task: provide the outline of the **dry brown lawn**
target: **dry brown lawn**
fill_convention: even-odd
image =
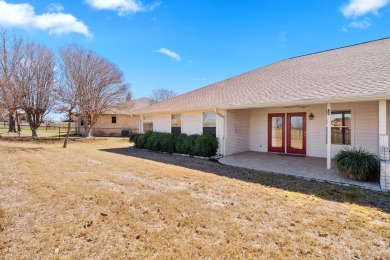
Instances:
[[[70,142],[68,149],[63,149],[58,141],[35,142],[29,141],[8,141],[0,139],[0,259],[113,259],[142,258],[161,259],[174,258],[191,259],[196,258],[249,259],[258,258],[349,259],[353,258],[376,259],[390,259],[390,194],[346,188],[220,165],[212,162],[128,149],[128,142],[121,140],[97,140]]]

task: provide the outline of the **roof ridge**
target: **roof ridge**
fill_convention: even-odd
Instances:
[[[390,39],[390,35],[389,37],[379,38],[380,39],[371,40],[363,42],[353,44],[339,47],[329,49],[315,52],[301,55],[296,56],[284,59],[285,60],[289,60],[298,58],[308,56],[317,54],[327,52],[333,51],[346,48],[353,47],[365,44],[379,41],[383,40]]]

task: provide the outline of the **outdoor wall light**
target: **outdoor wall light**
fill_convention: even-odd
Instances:
[[[309,115],[309,119],[312,120],[314,119],[314,117],[313,113],[310,113]]]

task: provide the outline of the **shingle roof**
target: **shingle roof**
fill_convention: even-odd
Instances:
[[[304,104],[328,100],[363,98],[390,95],[390,38],[378,40],[340,48],[287,59],[222,81],[187,93],[136,111],[137,114],[197,110],[218,108],[220,109],[275,106],[291,103],[300,103]]]
[[[121,114],[126,115],[131,114],[135,111],[144,108],[153,104],[157,102],[153,100],[148,98],[138,98],[140,99],[136,99],[128,101],[118,104],[107,111],[103,114],[108,114],[113,115],[111,114],[119,115]]]

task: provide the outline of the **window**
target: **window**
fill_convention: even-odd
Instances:
[[[216,136],[216,113],[211,112],[209,113],[203,113],[203,133],[209,133],[215,136]]]
[[[181,133],[181,115],[179,114],[172,114],[171,117],[171,133]]]
[[[351,145],[351,111],[332,111],[331,116],[331,144]]]
[[[153,131],[153,117],[151,116],[144,116],[143,119],[143,132],[152,131]]]
[[[80,126],[84,126],[84,124],[83,120],[80,119]]]
[[[115,124],[116,122],[116,117],[112,117],[112,123]]]

